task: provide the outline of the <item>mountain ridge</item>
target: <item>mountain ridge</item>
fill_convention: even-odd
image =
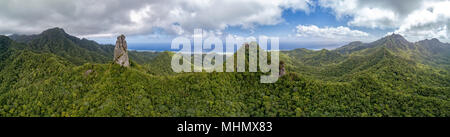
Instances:
[[[261,73],[215,73],[202,72],[196,73],[173,73],[170,67],[170,60],[173,52],[150,53],[140,54],[130,52],[131,64],[128,69],[112,63],[112,54],[105,63],[89,60],[82,62],[74,62],[71,56],[60,56],[56,47],[72,47],[81,51],[90,51],[90,47],[82,48],[77,40],[68,38],[58,29],[54,32],[50,31],[41,38],[32,38],[35,49],[26,43],[16,41],[4,36],[0,36],[0,47],[9,47],[4,51],[0,50],[0,116],[13,117],[17,116],[32,117],[42,116],[51,117],[127,116],[131,117],[144,116],[168,117],[181,116],[196,116],[265,117],[322,117],[351,116],[368,117],[428,116],[443,117],[450,116],[449,108],[450,82],[450,67],[444,67],[450,62],[444,52],[436,50],[439,54],[428,54],[430,49],[424,49],[423,54],[418,44],[412,48],[400,38],[387,38],[374,43],[368,48],[352,48],[340,54],[337,50],[323,50],[317,51],[302,49],[280,52],[280,60],[286,63],[286,74],[275,83],[267,84],[259,83]],[[436,47],[446,48],[446,45],[434,46],[436,41],[422,41]],[[49,37],[54,34],[59,36]],[[363,44],[358,42],[353,45]]]
[[[83,38],[78,38],[74,36],[68,34],[61,28],[54,28],[48,29],[39,34],[27,35],[20,35],[14,34],[8,37],[13,40],[29,45],[27,48],[34,51],[39,52],[44,52],[56,54],[62,56],[66,58],[77,65],[81,65],[88,62],[105,63],[112,61],[112,58],[114,49],[114,45],[105,44],[107,45],[99,44],[94,41]],[[143,63],[143,60],[149,59],[155,56],[151,53],[142,53],[134,51],[128,52],[132,58],[141,63]]]

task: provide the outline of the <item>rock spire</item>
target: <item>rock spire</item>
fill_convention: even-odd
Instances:
[[[117,39],[114,51],[114,62],[124,67],[129,67],[130,65],[128,55],[127,47],[127,43],[124,35],[121,35],[117,37]]]

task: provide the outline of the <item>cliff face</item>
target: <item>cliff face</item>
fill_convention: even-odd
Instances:
[[[114,51],[114,62],[120,65],[125,67],[129,67],[130,65],[128,56],[127,45],[124,35],[120,35],[117,39]]]

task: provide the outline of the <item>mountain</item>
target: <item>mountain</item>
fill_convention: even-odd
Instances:
[[[428,40],[428,39],[420,41],[417,42],[418,46],[419,44],[422,49],[423,47],[423,51],[426,51],[432,54],[436,54],[449,55],[450,57],[450,54],[445,54],[448,53],[449,53],[450,48],[450,44],[446,43],[443,43],[438,40],[439,39],[434,38],[430,40]]]
[[[352,42],[348,44],[334,50],[342,54],[348,54],[352,53],[356,51],[360,51],[366,49],[380,47],[384,47],[390,50],[395,52],[398,51],[402,51],[412,49],[414,49],[414,44],[408,41],[402,36],[398,34],[392,34],[370,43],[363,43],[359,41]]]
[[[377,41],[373,44],[371,45],[381,45],[392,51],[399,51],[412,49],[416,48],[413,46],[415,46],[414,44],[408,41],[402,36],[398,34],[394,34],[387,36]],[[376,43],[383,43],[381,44],[375,44]]]
[[[171,68],[171,64],[170,63],[172,59],[173,53],[165,51],[160,53],[153,58],[148,61],[144,66],[146,69],[148,73],[155,75],[169,75],[174,74],[174,73]]]
[[[77,38],[66,33],[63,29],[59,28],[54,28],[43,31],[42,33],[35,35],[11,35],[10,38],[18,42],[30,45],[26,48],[33,51],[43,53],[51,53],[65,58],[73,63],[77,65],[81,65],[85,63],[91,62],[100,63],[106,63],[112,61],[111,56],[113,56],[114,46],[112,45],[102,45],[90,40]],[[141,63],[155,56],[154,53],[150,53],[130,52],[131,58]]]
[[[63,57],[67,59],[75,64],[80,65],[87,62],[92,62],[105,63],[111,59],[109,57],[113,51],[113,47],[107,46],[101,46],[94,42],[84,39],[80,39],[69,35],[62,29],[58,28],[54,28],[45,31],[40,34],[36,35],[26,36],[21,36],[13,35],[11,38],[30,46],[26,48],[36,52],[45,53],[52,53]]]
[[[113,57],[108,45],[101,45],[89,40],[76,38],[56,28],[37,35],[23,36],[0,37],[0,116],[7,117],[90,117],[94,116],[135,117],[143,116],[160,117],[189,116],[272,117],[318,117],[323,116],[394,117],[407,116],[449,117],[450,71],[447,58],[448,44],[439,42],[433,39],[411,43],[399,35],[391,35],[370,43],[355,42],[334,50],[318,50],[299,49],[280,52],[280,60],[285,62],[287,73],[275,83],[267,84],[260,83],[261,73],[238,72],[226,73],[173,73],[169,67],[173,52],[140,52],[130,51],[131,66],[127,68],[111,63]]]
[[[341,54],[348,54],[354,51],[363,50],[361,49],[365,48],[364,43],[363,43],[360,41],[354,41],[356,42],[352,42],[348,44],[338,48],[334,51],[336,51]]]
[[[13,56],[15,50],[22,49],[27,46],[22,44],[21,44],[14,41],[9,38],[10,37],[2,36],[0,34],[0,71],[6,65],[9,60],[7,59],[9,58],[12,56]]]
[[[418,45],[417,49],[417,53],[418,57],[421,57],[422,63],[434,66],[435,67],[441,67],[445,69],[450,69],[450,44],[448,43],[443,43],[436,39],[433,39],[429,40],[423,40],[415,43]]]
[[[441,94],[432,96],[443,96],[444,99],[448,97],[449,87],[450,83],[449,79],[450,65],[448,50],[450,50],[448,44],[439,42],[437,39],[420,41],[415,43],[409,42],[400,35],[394,34],[382,38],[376,41],[370,43],[354,42],[331,51],[326,50],[314,51],[303,49],[288,51],[284,52],[288,58],[288,71],[300,73],[315,79],[321,79],[326,81],[341,82],[347,81],[348,82],[355,80],[358,76],[364,76],[371,77],[375,80],[385,84],[382,87],[400,91],[412,91],[409,93],[422,93],[427,92],[432,93],[436,92]],[[320,62],[322,67],[309,63],[303,58],[310,58],[314,61]],[[319,60],[325,58],[330,55],[323,55],[327,52],[337,54],[331,57],[331,61]],[[418,91],[423,87],[434,87],[426,91]]]

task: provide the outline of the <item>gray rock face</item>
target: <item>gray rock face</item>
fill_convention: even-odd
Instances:
[[[279,69],[279,75],[280,77],[285,75],[286,74],[285,69],[285,63],[282,61],[280,61],[280,62],[279,66],[280,64]]]
[[[86,76],[90,75],[93,71],[94,70],[90,69],[88,70],[83,74]]]
[[[117,37],[117,39],[114,51],[114,62],[120,65],[125,67],[129,67],[130,65],[128,56],[127,45],[124,34]]]

